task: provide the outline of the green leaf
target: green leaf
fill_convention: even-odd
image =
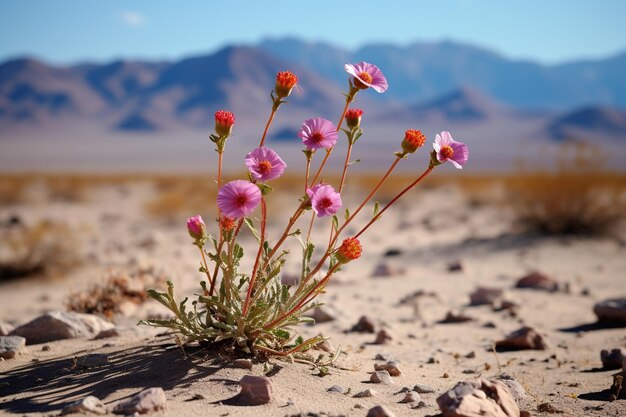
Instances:
[[[260,242],[260,236],[254,225],[254,223],[252,219],[248,217],[244,217],[244,222],[249,229],[252,233],[258,242]]]
[[[362,160],[360,159],[356,159],[358,160],[350,161],[348,164],[348,166],[351,166],[356,164],[360,162]]]
[[[339,223],[338,219],[336,215],[333,215],[332,218],[332,222],[333,226],[335,229],[336,231],[339,227]]]
[[[374,210],[373,217],[376,217],[378,215],[379,211],[379,203],[377,200],[374,205]]]
[[[263,196],[267,195],[272,191],[272,187],[266,184],[262,183],[258,183],[255,185],[257,185],[261,192],[261,193]]]
[[[276,329],[272,332],[279,338],[282,339],[287,340],[290,338],[290,334],[287,330],[283,329]]]
[[[350,212],[348,208],[346,208],[345,210],[344,219],[347,221],[348,220],[350,216]]]

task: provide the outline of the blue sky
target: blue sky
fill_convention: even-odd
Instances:
[[[453,40],[488,48],[515,59],[531,59],[550,64],[575,59],[604,57],[626,50],[626,35],[622,25],[626,12],[626,0],[533,0],[519,1],[499,0],[369,1],[345,2],[324,0],[306,1],[252,1],[230,0],[221,2],[206,0],[3,0],[0,4],[0,60],[25,55],[37,56],[60,64],[82,61],[104,61],[123,57],[169,59],[214,51],[224,45],[232,43],[253,43],[267,37],[296,36],[308,41],[324,41],[348,48],[354,48],[369,42],[390,42],[405,44],[415,41]]]

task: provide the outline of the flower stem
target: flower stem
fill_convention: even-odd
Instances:
[[[388,203],[384,206],[376,216],[372,218],[368,224],[359,231],[354,237],[357,238],[369,228],[385,211],[407,192],[414,187],[433,170],[433,167],[429,167],[412,183],[408,186]]]
[[[343,188],[347,171],[349,164],[350,157],[353,144],[351,140],[350,140],[348,144],[348,147],[344,164],[343,170],[339,187],[338,192],[341,193]]]
[[[307,235],[306,242],[310,241],[310,238],[313,226],[315,219],[315,214],[313,211],[311,218]]]
[[[267,217],[266,208],[266,203],[264,198],[262,198],[261,201],[262,214],[260,239],[259,246],[256,257],[252,272],[252,275],[249,282],[248,289],[244,306],[242,313],[243,316],[246,316],[248,311],[250,299],[257,275],[258,275],[258,268],[263,249],[265,239],[266,221]]]
[[[202,246],[198,246],[199,249],[201,253],[202,259],[202,265],[203,267],[211,288],[213,287],[213,281],[208,269],[208,266],[203,248]]]
[[[219,262],[215,262],[215,265],[209,293],[209,296],[212,296],[215,286],[217,280],[217,276],[219,271]],[[223,247],[224,241],[223,239],[221,229],[220,231],[220,239],[219,243],[217,247],[217,251],[216,256],[221,259],[221,252]]]
[[[267,122],[260,142],[259,147],[263,147],[264,145],[265,139],[268,132],[270,126],[275,116],[277,109],[277,107],[273,106],[270,116]]]

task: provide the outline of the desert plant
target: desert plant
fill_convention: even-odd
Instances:
[[[178,301],[171,282],[165,292],[149,291],[149,295],[171,310],[175,317],[167,320],[148,320],[140,323],[174,329],[182,334],[187,342],[222,343],[237,352],[249,354],[288,355],[301,352],[324,340],[321,336],[305,340],[295,334],[292,328],[311,319],[303,316],[304,312],[317,306],[316,298],[325,291],[330,278],[347,263],[359,258],[363,250],[359,238],[385,211],[442,163],[449,161],[459,169],[467,160],[468,152],[465,144],[454,141],[448,132],[437,134],[426,170],[381,208],[376,203],[370,221],[354,235],[340,240],[344,231],[369,203],[401,161],[424,145],[426,139],[422,132],[412,129],[406,130],[400,151],[395,152],[389,168],[358,206],[352,210],[342,207],[341,193],[344,188],[348,168],[351,164],[351,150],[363,133],[361,126],[363,111],[349,107],[358,92],[369,89],[382,93],[387,89],[387,80],[375,65],[364,63],[345,66],[350,75],[344,108],[337,124],[320,117],[304,120],[299,135],[304,145],[305,171],[299,204],[276,242],[269,242],[267,234],[267,200],[272,190],[269,184],[283,174],[287,166],[276,152],[264,146],[265,138],[277,111],[297,83],[297,77],[288,71],[279,73],[271,96],[273,106],[258,147],[245,156],[245,164],[249,171],[247,180],[222,181],[222,154],[235,122],[233,113],[220,110],[215,115],[215,134],[209,135],[217,150],[217,222],[219,233],[215,236],[208,233],[206,224],[200,216],[190,217],[187,222],[188,231],[200,253],[200,272],[207,277],[200,284],[201,290],[189,307],[186,298]],[[348,147],[337,188],[320,180],[324,168],[335,147],[340,130],[346,134]],[[281,247],[288,238],[298,239],[302,247],[299,282],[292,286],[281,283],[280,274],[289,253]],[[330,233],[318,261],[312,262],[316,246],[310,237],[316,218],[331,217]],[[241,231],[248,229],[258,244],[250,273],[242,272],[240,266],[245,253],[238,241]],[[307,233],[295,227],[298,220],[311,210]],[[323,152],[323,158],[316,171],[312,169],[312,160],[318,152]],[[258,206],[261,212],[260,219],[256,221],[251,216]]]
[[[603,159],[595,149],[583,143],[564,144],[559,152],[554,171],[545,171],[523,172],[509,180],[510,200],[515,216],[516,224],[526,231],[550,235],[569,235],[590,236],[608,234],[626,217],[626,177],[604,170],[601,163]]]

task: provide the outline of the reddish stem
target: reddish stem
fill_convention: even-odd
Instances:
[[[277,109],[273,107],[269,118],[266,124],[262,137],[260,142],[259,147],[263,147],[267,133],[276,113]]]
[[[265,200],[263,197],[261,200],[262,217],[261,224],[261,231],[259,247],[256,257],[251,278],[249,282],[248,289],[242,315],[246,316],[248,311],[250,299],[256,278],[258,274],[258,269],[259,263],[263,249],[263,245],[265,240],[266,220],[266,205]]]

